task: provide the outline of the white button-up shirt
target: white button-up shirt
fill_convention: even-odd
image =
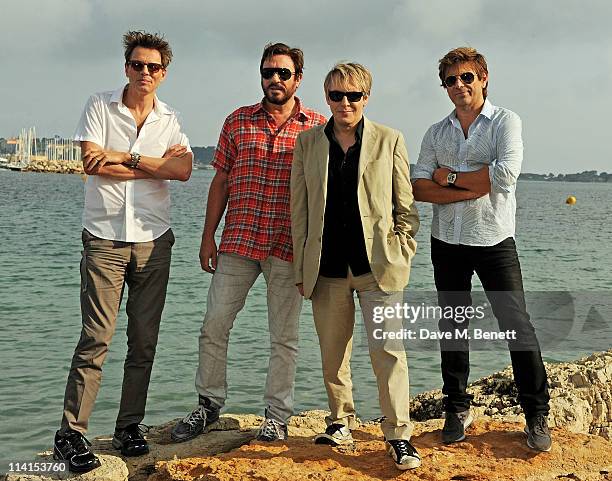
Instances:
[[[472,172],[488,166],[492,192],[479,198],[446,204],[433,204],[432,236],[446,243],[479,246],[492,246],[515,234],[516,199],[515,194],[516,182],[521,170],[523,147],[521,135],[521,121],[518,115],[509,110],[494,106],[486,99],[479,115],[469,128],[466,140],[459,121],[454,112],[429,128],[423,139],[417,164],[411,176],[413,182],[418,179],[431,179],[436,168],[445,167],[457,172]]]
[[[130,242],[146,242],[158,238],[170,228],[170,197],[168,180],[150,179],[122,180],[96,175],[87,177],[85,185],[85,202],[83,214],[83,227],[95,236],[106,239]],[[175,111],[155,97],[154,105],[138,135],[136,122],[130,111],[122,102],[124,87],[117,90],[94,94],[88,100],[74,136],[75,141],[91,141],[108,150],[124,152],[137,152],[145,156],[161,158],[168,148],[175,144],[184,145],[191,151],[187,137],[182,131]]]

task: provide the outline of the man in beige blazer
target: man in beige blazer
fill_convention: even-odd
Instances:
[[[412,429],[410,421],[407,362],[402,342],[390,338],[403,327],[401,316],[381,316],[385,307],[393,307],[402,302],[404,288],[408,283],[411,259],[416,251],[415,235],[420,224],[413,197],[406,149],[402,134],[395,130],[370,121],[363,116],[363,110],[368,101],[371,87],[371,73],[359,63],[337,64],[328,74],[323,85],[332,116],[328,123],[301,133],[296,140],[291,179],[291,209],[295,280],[299,293],[312,300],[314,320],[320,344],[323,373],[331,414],[327,417],[328,429],[314,439],[316,443],[338,445],[352,442],[351,429],[356,425],[350,368],[355,309],[353,294],[357,292],[365,323],[371,360],[378,384],[381,412],[385,416],[382,427],[391,455],[399,469],[410,469],[421,465],[419,455],[409,441]]]

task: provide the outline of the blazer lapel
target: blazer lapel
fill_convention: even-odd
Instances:
[[[318,160],[319,178],[321,182],[322,191],[323,191],[326,197],[328,171],[329,155],[329,141],[323,129],[321,128],[317,135],[314,147],[313,157]]]
[[[362,142],[358,170],[358,184],[360,183],[366,168],[369,163],[373,158],[373,154],[377,132],[373,125],[368,119],[364,117],[364,125]]]

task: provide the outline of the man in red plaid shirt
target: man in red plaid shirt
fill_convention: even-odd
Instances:
[[[222,129],[212,165],[218,170],[210,186],[200,253],[201,268],[213,274],[207,301],[207,309],[199,341],[199,364],[195,382],[199,397],[199,405],[174,427],[171,436],[177,442],[189,440],[204,432],[205,428],[217,420],[227,394],[226,371],[227,351],[230,331],[237,314],[244,306],[247,294],[262,271],[267,284],[268,318],[271,341],[271,352],[265,390],[265,419],[256,437],[264,442],[287,438],[287,422],[293,411],[293,392],[298,346],[298,320],[303,300],[294,283],[290,209],[290,179],[295,139],[299,133],[326,122],[322,115],[303,106],[295,94],[302,78],[303,56],[302,50],[279,43],[265,46],[260,65],[261,83],[265,98],[257,104],[239,108],[227,117]],[[214,236],[226,206],[225,225],[218,250]]]

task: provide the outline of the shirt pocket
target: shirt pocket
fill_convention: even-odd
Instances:
[[[476,135],[469,141],[467,150],[466,161],[469,164],[489,165],[494,162],[496,155],[496,151],[495,144],[492,138],[490,128],[481,133]]]

